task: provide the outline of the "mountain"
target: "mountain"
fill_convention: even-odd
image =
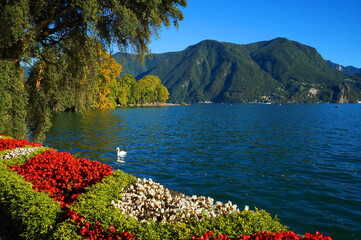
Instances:
[[[115,54],[114,58],[123,66],[123,73],[133,74],[138,79],[145,75],[156,75],[169,90],[171,102],[202,102],[206,101],[219,102],[357,102],[361,97],[360,93],[361,85],[356,79],[350,79],[348,75],[332,68],[320,55],[314,48],[283,38],[277,38],[270,41],[265,41],[244,45],[207,40],[189,47],[182,51],[160,54],[153,54],[151,59],[140,62],[135,55],[120,53]]]
[[[352,66],[347,66],[347,67],[331,62],[333,61],[327,60],[327,63],[332,67],[351,76],[351,75],[355,75],[356,74],[361,73],[361,68],[357,68]]]

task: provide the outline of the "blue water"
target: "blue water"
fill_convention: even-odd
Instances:
[[[52,129],[47,136],[47,144],[61,151],[69,151],[83,157],[99,160],[136,176],[150,178],[172,189],[191,195],[195,194],[209,196],[221,201],[230,200],[242,209],[247,205],[263,209],[280,218],[282,223],[299,233],[319,231],[332,236],[336,240],[352,240],[361,239],[361,104],[341,104],[338,109],[332,104],[288,104],[284,105],[238,104],[196,104],[187,106],[140,108],[123,108],[107,111],[93,111],[82,114],[62,113],[54,116]],[[115,147],[125,148],[128,153],[122,164],[117,162]]]

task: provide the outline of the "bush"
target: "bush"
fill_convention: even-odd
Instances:
[[[52,237],[53,240],[81,240],[82,238],[82,236],[80,234],[81,228],[72,221],[73,220],[67,219],[66,221],[59,223]]]
[[[12,216],[13,226],[16,226],[18,234],[25,239],[49,239],[53,231],[62,212],[60,207],[60,203],[53,201],[48,194],[41,192],[37,192],[33,190],[32,184],[28,182],[22,177],[15,172],[6,167],[5,163],[0,160],[0,204],[3,209],[7,210],[8,214]]]

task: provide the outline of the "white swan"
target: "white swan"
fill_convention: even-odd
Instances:
[[[115,148],[117,149],[117,156],[120,157],[126,157],[124,156],[128,153],[125,151],[120,151],[120,149],[119,148]]]

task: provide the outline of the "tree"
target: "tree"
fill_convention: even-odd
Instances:
[[[29,0],[19,0],[13,1],[5,0],[0,3],[0,29],[1,33],[0,40],[0,53],[1,59],[11,59],[18,62],[24,57],[41,57],[42,49],[49,47],[60,52],[67,53],[67,43],[79,43],[79,51],[87,50],[84,44],[92,37],[108,45],[115,43],[122,49],[132,46],[138,53],[143,54],[148,52],[148,45],[153,34],[158,37],[159,31],[163,25],[167,27],[172,23],[178,28],[178,21],[183,19],[183,14],[179,8],[187,5],[186,0],[149,0],[145,1],[125,0],[103,1],[81,0],[68,1],[62,0],[49,0],[45,1]]]
[[[168,90],[164,85],[160,84],[156,87],[156,93],[158,102],[165,103],[168,99],[170,94],[169,94]]]
[[[167,89],[164,85],[162,85],[160,80],[157,76],[147,75],[138,81],[140,96],[140,103],[161,102],[163,103],[168,99],[169,93]]]
[[[137,104],[139,100],[139,91],[136,90],[140,89],[136,86],[138,85],[133,75],[129,74],[123,74],[125,75],[121,78],[120,78],[118,82],[119,88],[117,96],[119,103],[124,106],[131,104]]]
[[[76,0],[72,1],[56,0],[39,1],[35,0],[5,0],[0,2],[0,60],[14,65],[14,71],[20,72],[20,62],[26,62],[32,66],[32,73],[27,84],[29,95],[29,107],[30,130],[41,129],[45,131],[48,127],[38,128],[42,123],[49,122],[52,112],[66,108],[73,107],[80,111],[89,107],[90,103],[94,100],[91,94],[97,86],[95,66],[100,57],[97,50],[99,41],[103,47],[117,44],[120,50],[126,50],[130,48],[142,56],[149,52],[148,45],[153,35],[157,37],[161,28],[172,24],[178,27],[178,22],[184,18],[180,8],[186,6],[186,0],[116,0],[110,1]],[[10,89],[20,78],[14,78],[7,81],[1,81],[5,89]],[[22,113],[26,103],[17,110]],[[40,120],[35,114],[41,114],[44,119]],[[14,93],[14,97],[20,97],[21,94]],[[1,118],[2,124],[9,120]],[[24,136],[26,129],[22,127]],[[15,129],[14,125],[9,127]],[[61,86],[65,86],[64,90]]]
[[[15,68],[13,62],[0,60],[0,127],[0,133],[5,133],[17,138],[22,137],[26,129],[25,116],[26,118],[26,110],[27,94],[24,87],[24,80],[22,77],[23,72],[20,70]]]
[[[145,76],[138,81],[140,92],[140,102],[143,103],[155,102],[156,98],[155,90],[157,85],[160,84],[160,80],[158,77],[150,75],[146,75],[148,76]]]
[[[115,102],[112,98],[111,91],[111,87],[116,88],[117,83],[116,79],[119,75],[121,71],[122,66],[116,62],[114,58],[108,53],[102,49],[100,45],[99,46],[98,53],[100,57],[99,67],[98,82],[98,88],[96,96],[96,100],[94,103],[95,107],[103,110],[106,109],[115,109]]]

